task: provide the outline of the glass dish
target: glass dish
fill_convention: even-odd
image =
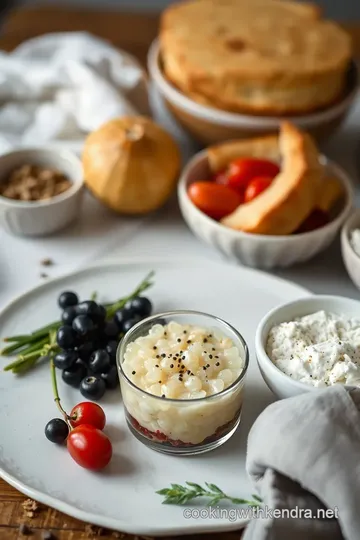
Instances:
[[[245,341],[238,331],[220,318],[203,313],[191,311],[175,311],[161,314],[147,318],[136,325],[125,335],[118,349],[117,359],[123,403],[127,422],[130,430],[138,440],[154,450],[165,453],[180,455],[191,455],[210,451],[225,443],[234,433],[240,422],[243,398],[243,387],[249,361],[248,348]],[[152,394],[136,386],[125,373],[122,365],[128,345],[141,336],[146,336],[151,328],[156,324],[166,324],[174,322],[184,325],[199,326],[210,331],[217,329],[224,335],[230,338],[239,352],[243,362],[243,367],[236,379],[226,388],[219,393],[193,399],[174,399]]]

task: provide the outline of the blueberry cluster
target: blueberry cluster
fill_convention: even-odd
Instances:
[[[60,294],[58,304],[63,311],[61,317],[63,325],[58,329],[56,339],[61,350],[54,356],[54,363],[56,367],[62,370],[62,378],[68,384],[75,387],[80,387],[81,394],[87,399],[98,400],[102,398],[106,390],[115,388],[119,385],[116,363],[116,353],[118,345],[123,335],[142,319],[150,315],[152,311],[152,304],[148,298],[139,296],[134,298],[124,307],[116,312],[112,319],[108,320],[106,307],[92,300],[87,300],[79,303],[79,298],[75,292],[66,291]]]

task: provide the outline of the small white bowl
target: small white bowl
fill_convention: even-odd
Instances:
[[[211,219],[198,209],[191,201],[187,194],[187,188],[193,182],[210,178],[210,170],[206,150],[194,155],[183,172],[178,185],[178,197],[181,211],[184,219],[195,235],[205,242],[213,246],[229,257],[233,257],[249,266],[269,269],[275,267],[287,267],[293,264],[306,261],[325,249],[334,239],[351,210],[353,202],[353,196],[351,183],[346,173],[338,166],[323,156],[320,158],[330,175],[336,175],[342,182],[345,192],[345,199],[341,208],[329,224],[316,230],[300,234],[284,236],[276,236],[251,234],[231,229]]]
[[[19,201],[0,196],[0,225],[9,232],[17,235],[30,236],[40,236],[49,235],[65,227],[78,216],[83,192],[83,171],[80,159],[70,151],[47,148],[19,149],[0,156],[0,182],[5,180],[13,170],[23,165],[32,164],[47,168],[57,169],[66,175],[73,185],[63,193],[50,199],[38,201]]]
[[[161,64],[161,57],[159,40],[155,40],[149,49],[148,60],[148,68],[150,75],[167,106],[180,124],[194,137],[202,143],[206,145],[226,140],[240,138],[246,138],[278,130],[285,117],[275,117],[234,113],[207,106],[199,103],[184,94],[168,81],[164,75]],[[318,140],[324,140],[330,137],[340,126],[348,114],[357,94],[358,82],[358,69],[354,61],[352,63],[349,72],[347,88],[343,98],[327,108],[313,113],[286,117],[290,121],[310,133]]]
[[[360,229],[360,209],[357,209],[350,215],[344,224],[342,228],[341,235],[341,246],[343,259],[344,263],[349,275],[356,287],[360,289],[360,258],[355,252],[350,242],[351,231],[358,228]]]
[[[360,302],[346,297],[334,296],[317,295],[303,298],[280,306],[270,311],[260,322],[257,328],[255,339],[255,349],[259,368],[265,382],[272,392],[280,399],[291,397],[307,392],[317,390],[317,388],[311,385],[297,381],[287,375],[275,366],[266,353],[266,343],[269,332],[272,327],[283,322],[288,322],[300,317],[322,310],[360,319]]]

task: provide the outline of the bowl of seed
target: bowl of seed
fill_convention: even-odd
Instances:
[[[47,148],[15,150],[0,156],[0,225],[10,233],[27,236],[42,236],[51,234],[69,225],[79,214],[83,191],[83,174],[81,160],[70,151]]]

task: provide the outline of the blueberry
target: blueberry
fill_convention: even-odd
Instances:
[[[82,362],[78,360],[71,368],[65,369],[62,373],[62,378],[65,382],[71,386],[78,387],[82,379],[83,379],[87,372],[86,367]]]
[[[126,307],[119,309],[115,314],[114,319],[120,331],[122,331],[123,327],[123,324],[128,320],[132,318],[134,314],[132,310]]]
[[[107,321],[104,326],[103,331],[104,337],[114,339],[118,338],[119,334],[119,329],[117,324],[113,320],[111,321]]]
[[[98,324],[104,323],[106,318],[107,312],[106,314],[106,309],[103,305],[99,304],[98,303],[96,313],[92,314],[91,316],[95,323],[96,322]]]
[[[78,358],[78,353],[73,350],[65,350],[56,354],[54,358],[54,365],[58,368],[62,370],[71,368],[75,363]]]
[[[105,348],[106,351],[109,355],[111,361],[115,360],[118,346],[118,341],[116,340],[112,340],[108,342]]]
[[[95,343],[92,341],[86,341],[85,343],[77,347],[77,352],[78,356],[82,361],[87,362],[89,359],[94,350],[97,348]]]
[[[128,332],[131,328],[141,320],[141,318],[139,315],[135,315],[130,319],[126,321],[123,325],[123,331],[124,333]]]
[[[96,317],[96,316],[98,312],[98,306],[96,302],[92,300],[87,300],[89,301],[84,301],[77,305],[77,313],[80,315],[86,315],[90,317],[91,318]]]
[[[56,341],[60,348],[65,349],[69,349],[73,348],[76,344],[76,334],[74,330],[73,330],[71,326],[64,325],[59,328],[57,332]]]
[[[131,301],[130,306],[134,314],[136,314],[142,317],[146,317],[150,315],[151,315],[152,309],[152,304],[150,300],[148,298],[139,296],[135,298]]]
[[[58,444],[63,444],[67,437],[69,432],[69,428],[67,424],[63,419],[56,418],[49,421],[45,427],[45,435],[49,441]]]
[[[90,357],[88,364],[90,370],[94,373],[98,373],[107,372],[110,368],[111,364],[109,354],[104,349],[100,349],[92,353]]]
[[[102,398],[106,390],[106,385],[104,380],[99,377],[95,376],[88,376],[81,381],[80,387],[80,391],[83,396],[88,399],[94,400],[96,401]]]
[[[61,293],[58,299],[58,303],[60,307],[60,308],[64,309],[70,306],[74,306],[78,304],[78,296],[73,292],[68,291]]]
[[[105,383],[107,388],[110,389],[114,389],[118,387],[119,385],[118,373],[117,368],[114,364],[107,373],[101,373],[100,377]]]
[[[73,330],[79,335],[84,337],[94,330],[94,324],[92,320],[89,316],[85,315],[78,315],[73,321],[72,326]]]
[[[65,308],[62,314],[61,318],[62,322],[66,325],[71,325],[77,314],[77,311],[75,306],[70,306],[66,308]]]

